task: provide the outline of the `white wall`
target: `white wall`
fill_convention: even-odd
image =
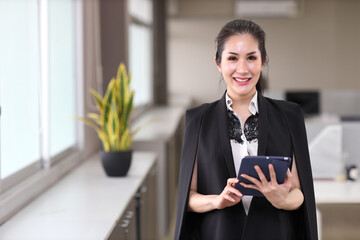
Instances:
[[[360,0],[306,0],[302,14],[296,18],[290,19],[254,19],[265,31],[267,35],[266,45],[270,61],[268,73],[270,90],[303,89],[327,89],[332,90],[343,89],[360,90],[360,57],[360,48],[358,44],[360,40],[360,13]],[[168,24],[169,41],[168,45],[169,89],[169,94],[184,94],[194,97],[197,103],[215,100],[223,94],[224,84],[219,85],[220,75],[214,63],[215,45],[214,39],[222,26],[227,22],[235,18],[231,16],[197,17],[185,17],[171,18]]]

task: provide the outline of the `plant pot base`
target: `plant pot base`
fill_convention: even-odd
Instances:
[[[107,175],[107,176],[114,177],[119,177],[126,176],[131,164],[132,156],[132,151],[125,151],[111,152],[107,152],[101,151],[100,153],[102,164],[103,167]]]

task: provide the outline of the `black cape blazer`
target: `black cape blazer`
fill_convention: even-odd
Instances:
[[[215,153],[217,159],[225,163],[221,167],[216,166],[215,178],[224,179],[224,184],[214,191],[219,195],[226,183],[226,179],[236,177],[227,124],[227,110],[224,95],[220,100],[188,110],[186,114],[186,122],[180,167],[176,223],[174,239],[278,239],[299,239],[314,240],[318,239],[317,232],[316,209],[312,175],[303,113],[299,105],[284,101],[269,99],[258,93],[259,120],[258,155],[279,155],[294,154],[296,161],[296,165],[304,198],[304,202],[298,210],[292,211],[276,210],[265,198],[254,197],[251,203],[248,216],[245,216],[241,203],[229,208],[221,210],[214,210],[204,215],[187,211],[189,192],[194,165],[197,151],[201,151],[203,141],[211,145],[212,143],[208,141],[209,137],[214,140],[212,155],[204,158],[212,157]],[[207,214],[209,221],[205,222],[208,227],[202,222],[201,230],[199,230],[199,219]],[[198,190],[207,184],[198,179]],[[272,217],[276,215],[276,221],[273,221]]]

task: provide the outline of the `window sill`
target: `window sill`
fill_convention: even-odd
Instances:
[[[16,186],[1,194],[0,199],[0,226],[9,219],[24,207],[57,182],[71,170],[73,169],[82,162],[84,158],[79,151],[65,158],[50,168],[41,170],[32,176],[26,179]]]
[[[85,161],[60,181],[8,221],[0,227],[0,239],[51,239],[55,238],[60,239],[106,239],[109,235],[117,226],[120,218],[150,171],[154,168],[157,158],[156,154],[149,152],[134,152],[130,169],[126,177],[112,178],[106,176],[102,168],[100,159],[98,154],[95,154]]]

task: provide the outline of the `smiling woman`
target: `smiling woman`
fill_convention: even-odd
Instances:
[[[222,53],[221,60],[215,59],[218,69],[222,74],[227,86],[227,92],[230,98],[235,99],[252,97],[255,93],[256,89],[255,87],[259,80],[262,70],[264,64],[261,59],[261,54],[258,47],[258,41],[249,34],[237,34],[228,38],[228,39],[224,45],[224,49]]]
[[[227,85],[227,90],[220,100],[197,107],[188,111],[186,117],[186,126],[180,172],[177,218],[175,239],[274,239],[278,240],[295,239],[317,240],[316,212],[312,176],[303,115],[300,107],[293,103],[262,97],[262,69],[267,59],[265,47],[265,33],[258,25],[251,21],[243,20],[235,20],[226,24],[221,30],[217,38],[217,48],[215,62]],[[241,174],[253,184],[240,183],[237,175],[243,158],[249,156],[283,156],[292,158],[284,183],[277,183],[276,173],[272,165],[268,165],[271,178],[267,180],[259,167],[254,166],[260,180]],[[262,197],[242,194],[236,187],[237,183],[246,188],[255,189],[263,193]]]

